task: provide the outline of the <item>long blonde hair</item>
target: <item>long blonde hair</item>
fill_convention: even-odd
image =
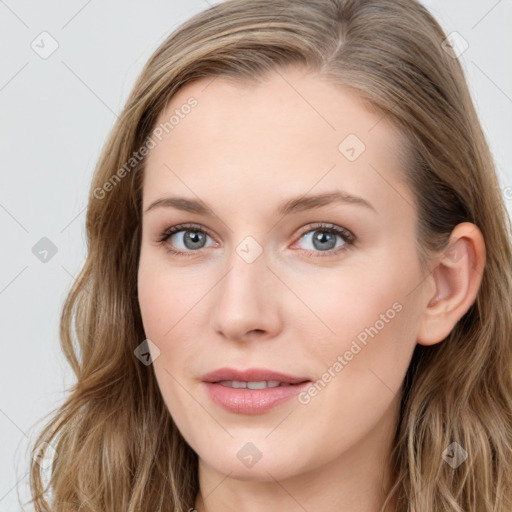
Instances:
[[[399,128],[408,139],[411,165],[405,170],[418,210],[417,240],[419,257],[424,264],[430,255],[445,248],[452,229],[460,222],[472,222],[480,228],[486,242],[486,264],[476,300],[444,341],[432,347],[417,346],[407,373],[392,460],[395,478],[384,508],[395,502],[393,511],[435,512],[444,511],[503,512],[512,510],[512,277],[511,226],[488,146],[483,134],[459,62],[442,44],[447,36],[426,9],[414,0],[228,0],[197,14],[167,38],[147,62],[103,150],[92,181],[86,223],[89,255],[63,306],[60,331],[62,348],[77,378],[65,402],[52,416],[34,445],[33,454],[41,456],[50,445],[56,452],[47,480],[39,463],[31,463],[32,500],[37,511],[72,512],[183,512],[194,506],[198,490],[197,457],[178,431],[164,403],[151,366],[144,366],[134,355],[135,348],[145,339],[137,297],[137,276],[141,235],[141,199],[144,158],[127,168],[125,164],[146,141],[165,106],[180,87],[194,80],[222,75],[237,80],[257,80],[269,71],[290,65],[300,65],[317,72],[335,84],[349,88]],[[467,460],[456,469],[443,461],[442,452],[455,441],[469,454]]]

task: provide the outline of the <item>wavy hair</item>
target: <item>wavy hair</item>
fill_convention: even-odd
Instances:
[[[460,63],[443,43],[447,36],[429,12],[416,0],[228,0],[193,16],[167,38],[146,63],[102,151],[92,180],[86,220],[87,258],[63,305],[60,329],[61,347],[77,378],[63,404],[51,413],[31,452],[37,458],[56,450],[47,476],[35,459],[31,464],[30,485],[35,510],[58,512],[183,512],[194,506],[198,491],[197,456],[178,431],[161,396],[152,367],[142,365],[133,352],[145,338],[138,301],[137,277],[141,236],[141,200],[145,158],[125,166],[150,136],[158,117],[181,86],[200,78],[221,76],[241,81],[257,81],[270,71],[297,65],[318,73],[333,84],[348,88],[393,124],[407,137],[410,165],[404,170],[418,210],[416,241],[420,260],[425,267],[429,257],[446,249],[451,231],[459,222],[473,222],[482,232],[486,246],[486,262],[477,298],[444,341],[430,347],[417,345],[407,372],[392,457],[394,480],[382,509],[397,512],[503,512],[512,510],[512,259],[511,224],[496,175],[493,159],[476,114]],[[442,452],[455,441],[469,453],[466,461],[455,470],[442,460]]]

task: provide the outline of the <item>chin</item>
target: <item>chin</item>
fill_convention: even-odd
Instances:
[[[269,434],[265,431],[265,435],[251,437],[255,441],[246,441],[251,438],[244,436],[243,442],[233,438],[226,444],[218,444],[219,451],[208,450],[207,452],[196,451],[203,462],[215,470],[232,478],[244,481],[270,481],[286,479],[292,477],[302,471],[308,469],[303,467],[306,461],[298,459],[297,454],[301,452],[301,446],[287,446],[285,450],[282,446],[274,445],[263,437]],[[307,454],[301,453],[301,459]]]

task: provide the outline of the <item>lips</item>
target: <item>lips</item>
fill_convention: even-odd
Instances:
[[[238,370],[227,368],[221,368],[203,376],[203,381],[209,398],[217,405],[229,412],[239,414],[261,414],[283,403],[299,393],[312,381],[306,377],[294,376],[266,369],[258,369]]]
[[[261,369],[257,368],[244,370],[239,370],[227,368],[220,368],[209,373],[203,376],[202,380],[205,382],[216,383],[229,381],[246,382],[269,382],[276,381],[282,384],[299,384],[311,380],[307,377],[300,377],[282,373],[267,369]]]

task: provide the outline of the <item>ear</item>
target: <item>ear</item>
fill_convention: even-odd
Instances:
[[[453,329],[460,318],[464,315],[474,302],[480,285],[486,260],[485,243],[481,232],[477,226],[468,222],[464,222],[457,225],[453,230],[447,247],[436,261],[436,266],[429,277],[430,283],[430,295],[426,297],[424,310],[417,334],[417,343],[428,346],[438,343],[445,339]],[[432,288],[436,291],[431,293]]]

